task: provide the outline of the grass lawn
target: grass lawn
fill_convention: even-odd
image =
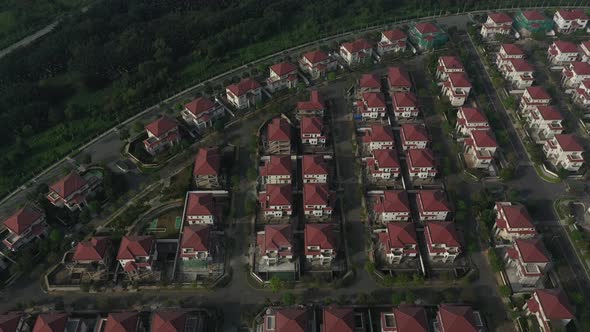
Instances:
[[[157,219],[156,227],[159,231],[151,233],[157,238],[176,238],[179,232],[179,228],[177,228],[177,218],[181,218],[183,210],[181,206],[180,208],[171,209],[156,217],[149,219],[146,225],[146,232],[149,233],[149,229],[155,219]]]
[[[553,177],[546,175],[544,171],[542,169],[540,165],[534,164],[534,168],[538,176],[545,181],[551,183],[560,183],[561,181],[562,180],[557,177]]]

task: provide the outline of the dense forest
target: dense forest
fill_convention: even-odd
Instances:
[[[421,1],[399,0],[324,0],[320,1],[274,0],[219,0],[215,1],[163,0],[101,0],[84,13],[69,16],[56,30],[29,47],[14,52],[0,60],[0,136],[0,197],[92,137],[106,130],[146,107],[156,103],[164,95],[243,63],[288,47],[316,39],[320,36],[393,20],[430,14],[437,9],[449,12],[502,5],[502,1],[459,0]],[[513,0],[505,0],[504,5],[515,5]],[[12,0],[14,4],[36,1]],[[527,5],[536,1],[526,1]]]

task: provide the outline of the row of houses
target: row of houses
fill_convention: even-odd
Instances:
[[[494,39],[499,36],[503,36],[510,35],[513,28],[520,34],[527,37],[534,33],[551,33],[553,28],[559,33],[567,34],[586,29],[589,18],[583,10],[579,9],[561,9],[555,12],[552,19],[548,18],[540,11],[536,10],[518,11],[513,18],[506,13],[497,13],[489,14],[486,20],[482,25],[480,33],[484,38]]]

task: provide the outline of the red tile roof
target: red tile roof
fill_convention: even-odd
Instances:
[[[441,328],[445,331],[477,332],[478,330],[475,324],[475,316],[471,307],[467,306],[444,304],[438,305]]]
[[[195,159],[195,164],[193,172],[194,176],[218,176],[220,172],[221,162],[221,155],[217,148],[200,148]]]
[[[359,86],[362,88],[380,89],[381,87],[381,80],[378,75],[374,74],[363,74],[360,79],[359,82]]]
[[[276,311],[276,332],[305,332],[308,330],[307,325],[311,318],[308,309],[300,308],[284,308]]]
[[[576,53],[578,52],[578,48],[576,44],[572,43],[573,42],[565,41],[558,40],[553,42],[553,44],[560,52],[565,53]]]
[[[305,175],[328,174],[328,168],[323,156],[317,155],[304,155],[302,159],[302,174]]]
[[[319,117],[309,117],[305,116],[301,118],[300,130],[302,134],[319,134],[321,135],[323,131],[323,126],[322,119]]]
[[[414,223],[410,222],[390,222],[386,224],[387,229],[387,233],[380,236],[380,240],[384,246],[387,251],[389,251],[393,248],[404,248],[409,245],[417,245],[417,236]]]
[[[305,101],[299,102],[297,104],[297,110],[302,111],[322,110],[326,108],[324,104],[323,99],[317,90],[313,90],[311,93],[309,101]]]
[[[476,147],[483,148],[489,148],[498,147],[498,145],[492,131],[489,129],[485,130],[473,130],[470,135]]]
[[[371,139],[368,141],[375,142],[379,141],[384,142],[392,142],[394,141],[394,137],[392,129],[389,125],[380,125],[374,124],[376,125],[371,125],[370,130],[368,135]]]
[[[588,16],[582,10],[578,9],[567,10],[565,9],[561,9],[557,11],[561,17],[565,19],[566,20],[588,20]]]
[[[570,65],[571,70],[578,75],[590,75],[590,64],[586,62],[575,61],[577,62],[572,62]]]
[[[504,13],[492,13],[494,14],[489,14],[488,17],[492,19],[493,22],[497,24],[508,23],[512,23],[512,19],[508,14]]]
[[[412,84],[411,80],[407,71],[399,67],[388,67],[388,82],[391,87],[396,87],[411,88]]]
[[[32,332],[60,332],[65,331],[66,324],[68,319],[68,314],[64,313],[46,313],[38,315],[36,320]]]
[[[275,74],[279,76],[283,76],[291,73],[297,70],[296,66],[288,62],[283,62],[274,65],[270,67],[270,71],[271,69]]]
[[[509,59],[507,60],[517,72],[533,72],[534,68],[529,64],[529,62],[523,59],[518,58],[516,59]]]
[[[124,236],[121,241],[121,242],[117,256],[117,260],[124,259],[134,259],[137,257],[142,257],[149,256],[151,252],[152,247],[154,244],[154,239],[150,236]]]
[[[270,141],[290,141],[291,135],[291,129],[289,124],[286,120],[281,117],[271,119],[273,120],[268,124],[267,133],[267,139]]]
[[[372,45],[366,40],[361,38],[352,42],[344,43],[341,45],[350,53],[356,53],[363,50],[372,48]]]
[[[448,247],[461,247],[460,241],[457,232],[454,222],[442,222],[438,221],[436,222],[425,222],[426,229],[428,236],[427,241],[432,244],[444,244]]]
[[[441,56],[440,59],[442,63],[446,69],[464,69],[464,67],[462,63],[458,57],[456,56]]]
[[[542,241],[539,239],[533,238],[535,239],[516,239],[514,245],[515,249],[519,252],[519,255],[524,263],[549,263],[550,261],[545,248]]]
[[[415,25],[416,30],[422,34],[430,34],[440,32],[439,28],[434,24],[432,23],[421,23]]]
[[[331,249],[336,250],[338,245],[337,237],[335,231],[335,224],[331,223],[321,223],[323,224],[315,223],[313,224],[309,223],[305,225],[304,236],[305,250],[305,254],[308,255],[309,253],[307,247],[310,246],[319,246],[321,250],[327,249]]]
[[[187,318],[187,312],[180,310],[167,310],[165,311],[161,311],[155,312],[153,317],[150,332],[184,332],[186,324]]]
[[[379,93],[364,93],[362,97],[367,106],[371,108],[381,108],[386,107],[386,105],[383,94]]]
[[[524,55],[524,51],[518,45],[514,44],[502,44],[501,47],[507,55]]]
[[[73,256],[73,260],[78,261],[90,261],[97,262],[101,261],[105,258],[108,249],[112,243],[109,237],[92,237],[90,240],[81,242],[77,245]]]
[[[419,190],[417,193],[417,198],[423,211],[451,211],[447,200],[446,194],[440,190]]]
[[[422,124],[403,124],[400,129],[401,133],[401,137],[403,142],[408,142],[408,141],[412,142],[419,141],[421,142],[429,140],[427,135],[425,126]]]
[[[396,151],[393,149],[376,149],[372,151],[372,155],[374,159],[378,164],[379,168],[400,168],[400,163]]]
[[[262,245],[261,252],[265,252],[268,250],[277,250],[281,247],[293,247],[292,242],[292,226],[289,224],[274,224],[272,225],[266,225],[264,233],[264,241],[262,241]]]
[[[304,206],[310,205],[321,206],[331,206],[332,194],[331,194],[327,184],[317,183],[305,183],[303,189],[303,196]]]
[[[292,205],[292,189],[290,184],[286,185],[268,184],[266,186],[265,192],[263,192],[260,198],[262,202],[267,202],[271,206],[281,205],[279,206],[287,205]]]
[[[382,33],[388,40],[394,42],[392,41],[402,40],[407,38],[407,35],[402,31],[398,29],[393,29],[395,30],[391,30],[383,31]]]
[[[207,98],[203,97],[200,97],[184,105],[185,108],[190,112],[195,115],[209,111],[215,107],[215,103],[211,100]]]
[[[464,72],[450,72],[452,73],[448,73],[449,80],[451,83],[453,87],[463,87],[467,88],[472,86],[469,80]]]
[[[323,309],[323,325],[322,332],[330,332],[334,331],[343,332],[351,332],[355,331],[355,321],[354,312],[352,308],[345,308],[330,306]]]
[[[390,212],[404,212],[409,213],[410,211],[408,196],[406,192],[401,190],[385,190],[383,195],[375,195],[373,198],[373,208],[377,213]]]
[[[550,96],[544,88],[539,86],[532,86],[526,88],[526,93],[528,93],[532,99],[548,99],[552,98]]]
[[[486,123],[489,121],[488,120],[484,113],[479,109],[478,108],[460,107],[459,112],[463,114],[463,118],[465,119],[467,123]]]
[[[133,332],[138,330],[139,314],[138,312],[122,312],[120,313],[110,313],[107,318],[105,327],[104,332]]]
[[[413,168],[413,167],[426,168],[431,168],[436,166],[436,163],[433,152],[427,148],[425,149],[410,149],[406,151],[407,157],[408,167]]]
[[[246,79],[242,79],[239,83],[230,85],[226,88],[230,91],[236,96],[238,97],[243,95],[253,90],[255,90],[261,87],[260,83],[250,78],[244,78]]]
[[[325,52],[321,51],[314,51],[303,54],[305,55],[302,56],[307,59],[311,64],[315,64],[326,60],[330,58],[328,56]]]
[[[406,305],[401,305],[394,309],[393,311],[395,318],[397,330],[399,332],[428,332],[428,321],[425,309],[423,307]]]
[[[73,172],[51,185],[50,190],[54,192],[63,198],[66,198],[72,194],[80,189],[87,184],[86,180],[81,177],[78,173]]]
[[[543,311],[548,320],[574,319],[573,310],[569,302],[567,297],[563,291],[559,289],[536,289],[535,292],[539,300],[539,304]],[[530,299],[534,301],[534,298]]]
[[[415,95],[413,93],[409,92],[394,92],[392,97],[392,101],[394,108],[399,107],[411,107],[416,108],[418,105],[417,99]]]
[[[210,225],[189,225],[184,227],[181,242],[181,248],[191,248],[195,251],[208,252],[210,247]]]
[[[582,146],[577,137],[573,134],[557,134],[556,133],[555,138],[563,151],[568,152],[583,152],[584,150],[583,146]]]
[[[531,10],[533,11],[523,11],[522,13],[525,18],[530,21],[532,20],[535,21],[544,20],[546,19],[544,15],[540,12],[535,10]]]
[[[287,175],[291,176],[292,172],[292,164],[290,156],[278,156],[272,155],[269,159],[265,161],[264,165],[260,169],[260,176],[270,176]]]
[[[188,194],[185,214],[188,216],[210,216],[216,214],[215,205],[213,199],[213,195],[209,193],[198,193],[192,192]]]
[[[514,204],[510,205],[502,204],[504,202],[496,202],[496,208],[498,211],[502,211],[510,228],[534,228],[532,220],[526,208],[520,204]]]
[[[10,217],[4,221],[5,227],[15,234],[20,235],[24,232],[29,229],[34,222],[43,217],[43,214],[35,209],[27,207],[20,209]]]
[[[23,316],[23,314],[19,312],[8,312],[1,315],[0,316],[0,331],[3,332],[15,332],[19,331],[17,329],[20,321]]]
[[[541,106],[537,106],[537,110],[538,110],[543,120],[550,121],[563,120],[563,118],[560,112],[553,106],[547,106],[539,105]]]
[[[165,115],[145,126],[145,129],[157,137],[161,137],[170,131],[178,127],[178,123],[173,119]]]

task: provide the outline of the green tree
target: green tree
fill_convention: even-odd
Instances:
[[[569,175],[569,171],[561,167],[560,167],[557,172],[558,176],[561,180],[563,180],[567,179]]]
[[[500,295],[506,298],[507,298],[513,293],[508,285],[503,285],[499,287],[499,291]]]
[[[294,294],[290,292],[287,292],[283,294],[282,299],[283,304],[287,306],[291,306],[295,304],[296,300],[296,298]]]
[[[398,306],[403,302],[404,298],[403,294],[400,292],[394,292],[392,295],[391,301],[394,306]]]
[[[277,276],[275,274],[269,281],[269,286],[273,293],[277,293],[283,289],[284,287],[282,280]]]
[[[503,270],[504,266],[504,265],[501,259],[497,254],[495,250],[493,248],[488,251],[488,259],[492,268],[494,272],[499,272]]]
[[[370,274],[374,273],[375,269],[376,269],[375,264],[375,263],[369,260],[367,260],[364,266],[365,271]]]
[[[405,294],[405,302],[408,304],[414,304],[416,300],[416,298],[415,294],[411,291],[407,291]]]

